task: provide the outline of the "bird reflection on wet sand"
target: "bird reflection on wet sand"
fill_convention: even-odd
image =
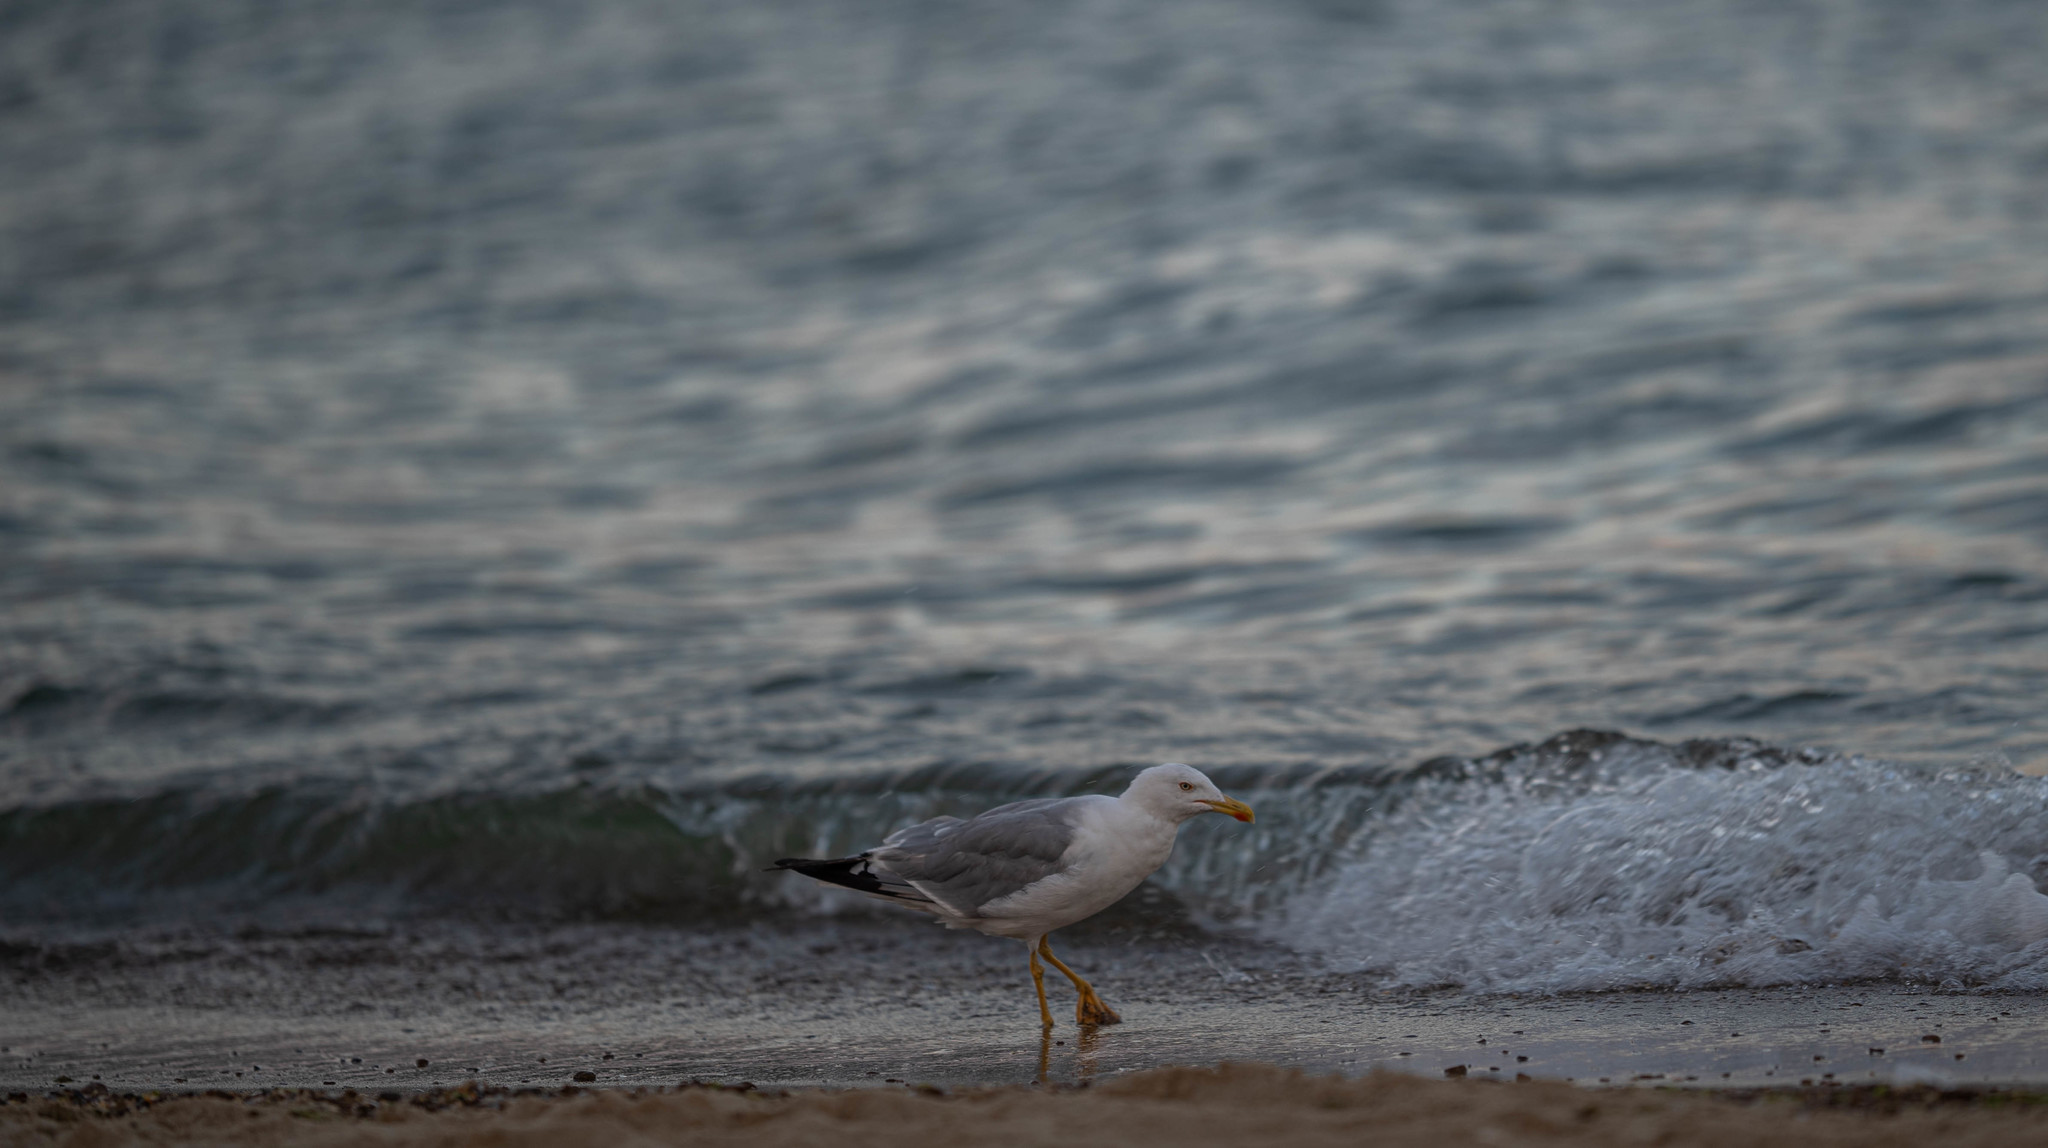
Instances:
[[[1073,1084],[1086,1085],[1093,1082],[1098,1070],[1098,1052],[1103,1036],[1099,1027],[1094,1025],[1082,1025],[1074,1041],[1074,1064],[1076,1072]],[[1050,1080],[1051,1055],[1054,1047],[1068,1044],[1064,1039],[1055,1040],[1052,1027],[1042,1027],[1035,1083],[1042,1087],[1054,1082]]]

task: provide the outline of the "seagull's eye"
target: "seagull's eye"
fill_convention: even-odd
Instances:
[[[1180,789],[1184,791],[1190,791],[1194,788],[1191,783],[1183,781],[1179,785]]]

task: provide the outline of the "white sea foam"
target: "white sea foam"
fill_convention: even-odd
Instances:
[[[1274,938],[1345,969],[1374,972],[1398,987],[1454,986],[1486,992],[1560,992],[1642,987],[1692,988],[1890,978],[1964,987],[2048,988],[2048,900],[2036,886],[2048,869],[2048,781],[2007,772],[1927,771],[1853,759],[1783,765],[1748,759],[1730,768],[1686,766],[1661,747],[1628,742],[1592,771],[1560,786],[1557,772],[1511,764],[1498,777],[1431,778],[1358,828],[1339,863],[1265,916],[1262,928]]]

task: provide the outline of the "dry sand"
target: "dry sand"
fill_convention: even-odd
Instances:
[[[1179,1146],[1515,1144],[1972,1145],[2048,1143],[2048,1104],[2040,1094],[1867,1088],[1735,1093],[1632,1089],[1590,1089],[1542,1081],[1434,1080],[1381,1071],[1359,1079],[1314,1076],[1266,1065],[1155,1069],[1084,1088],[1045,1090],[1017,1087],[955,1091],[894,1087],[773,1093],[712,1086],[662,1090],[577,1090],[525,1095],[471,1086],[409,1096],[287,1091],[241,1096],[223,1093],[146,1099],[95,1091],[39,1099],[17,1095],[0,1107],[0,1145],[110,1146],[128,1144],[331,1145],[814,1145],[825,1148],[976,1144],[1085,1146],[1165,1143]]]

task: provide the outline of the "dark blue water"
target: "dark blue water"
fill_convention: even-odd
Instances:
[[[546,915],[702,915],[776,900],[743,871],[760,855],[869,840],[905,817],[1027,793],[1114,787],[1136,765],[1182,759],[1319,825],[1306,851],[1279,821],[1241,855],[1205,830],[1211,895],[1168,875],[1205,921],[1257,921],[1310,952],[1354,952],[1344,920],[1428,904],[1373,885],[1338,912],[1257,891],[1399,833],[1368,777],[1592,726],[1815,775],[1914,825],[1915,880],[1999,883],[2048,854],[2021,821],[1982,859],[1985,801],[2034,802],[2048,748],[2048,11],[2033,3],[1310,3],[250,5],[177,1],[0,7],[0,868],[13,927],[205,893],[503,904]],[[1715,936],[1648,942],[1626,928],[1594,945],[1624,963],[1402,970],[1400,952],[1357,957],[1405,981],[1552,986],[1696,982],[1627,965],[1669,943],[1705,961]],[[1655,793],[1620,849],[1715,827],[1764,780],[1637,749],[1620,791],[1682,775],[1733,789]],[[1771,953],[1856,919],[1859,901],[1777,888],[1743,856],[1716,911]],[[1953,921],[1939,926],[1998,957],[1926,957],[1916,970],[1998,980],[2035,959]],[[1536,850],[1535,815],[1479,784],[1444,801]],[[1813,868],[1872,873],[1850,820],[1786,847]],[[1665,920],[1594,891],[1565,895],[1565,919]],[[1765,960],[1725,979],[1802,977]],[[1757,922],[1796,903],[1823,925]]]

